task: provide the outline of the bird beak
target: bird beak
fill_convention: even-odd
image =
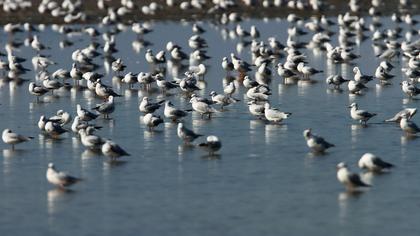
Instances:
[[[402,85],[402,82],[398,83],[401,85]]]

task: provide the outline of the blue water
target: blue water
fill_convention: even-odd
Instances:
[[[381,123],[405,107],[418,107],[419,100],[405,98],[398,84],[404,78],[400,70],[407,63],[401,60],[394,62],[396,77],[390,86],[379,86],[376,81],[368,83],[369,90],[363,96],[350,96],[345,85],[341,93],[330,89],[324,82],[328,74],[341,73],[347,78],[352,78],[353,65],[332,65],[327,62],[323,53],[305,50],[310,65],[327,72],[312,77],[317,83],[284,84],[278,75],[273,76],[271,105],[294,114],[281,125],[268,124],[249,115],[243,86],[233,95],[242,100],[217,114],[210,120],[203,120],[194,112],[185,121],[186,126],[201,134],[219,136],[224,146],[217,156],[209,158],[203,150],[183,146],[176,134],[176,124],[167,121],[153,132],[148,131],[141,121],[142,115],[138,110],[139,100],[146,95],[156,100],[169,99],[178,107],[191,108],[186,99],[176,94],[167,98],[158,93],[149,94],[138,89],[128,90],[126,86],[111,80],[112,74],[106,74],[104,81],[125,97],[116,99],[116,112],[112,114],[112,120],[98,119],[96,123],[104,128],[97,133],[118,143],[132,155],[116,163],[110,162],[106,157],[87,151],[73,134],[66,134],[59,140],[53,140],[41,134],[36,125],[40,115],[52,116],[58,109],[69,111],[74,117],[77,103],[89,108],[101,101],[88,92],[74,89],[57,91],[54,97],[46,96],[43,103],[36,103],[35,98],[28,93],[28,82],[19,85],[14,82],[0,81],[0,129],[9,128],[20,133],[35,136],[35,140],[18,146],[16,151],[1,143],[2,159],[0,166],[0,235],[112,235],[310,235],[417,235],[420,229],[417,223],[420,213],[420,189],[418,185],[420,162],[418,158],[419,139],[408,139],[397,125]],[[370,190],[358,195],[348,194],[336,179],[335,165],[345,160],[352,170],[358,172],[357,161],[364,152],[371,152],[398,166],[391,173],[378,176],[362,175],[374,185]],[[221,92],[225,73],[220,66],[222,57],[234,52],[250,61],[249,47],[236,53],[238,40],[223,36],[222,27],[203,22],[207,32],[203,35],[209,43],[206,84],[200,95],[208,95],[211,90]],[[59,64],[49,67],[50,73],[59,68],[71,69],[71,51],[87,46],[91,40],[85,36],[68,37],[75,45],[63,49],[59,48],[59,41],[64,38],[48,26],[39,34],[40,40],[52,48],[44,52]],[[192,35],[190,23],[154,22],[152,34],[145,36],[155,53],[165,47],[167,41],[171,40],[181,45],[189,53],[187,39]],[[150,69],[144,58],[145,48],[138,53],[131,48],[135,35],[129,30],[118,33],[116,58],[121,57],[127,65],[127,70],[136,73]],[[85,180],[66,192],[56,189],[46,181],[45,173],[48,162],[54,162],[58,169],[67,171]],[[249,20],[242,23],[245,28],[255,24],[264,39],[274,35],[282,42],[286,41],[288,23],[284,20]],[[307,148],[302,133],[307,127],[337,146],[322,156],[314,156]],[[379,62],[374,56],[372,43],[369,39],[354,47],[356,52],[363,56],[355,62],[365,74],[373,74]],[[378,114],[365,129],[351,119],[347,105],[356,101],[361,108]],[[15,54],[29,59],[23,65],[32,69],[31,59],[36,53],[29,47],[21,46]],[[0,44],[2,52],[7,40],[25,41],[26,33],[17,34],[10,37],[1,31]],[[21,78],[35,81],[35,73],[31,71]],[[103,58],[97,57],[94,62],[104,66]],[[384,24],[393,28],[393,22],[384,18]],[[304,36],[301,41],[308,41],[310,36]],[[414,122],[420,123],[419,117],[414,117]],[[332,44],[338,44],[334,35]],[[103,66],[98,72],[106,73]],[[234,29],[232,24],[226,30]]]

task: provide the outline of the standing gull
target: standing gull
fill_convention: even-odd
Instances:
[[[322,138],[313,134],[312,135],[311,129],[306,129],[305,131],[304,129],[303,135],[307,143],[307,145],[312,151],[321,153],[325,151],[327,149],[336,146],[333,144],[329,143]]]
[[[408,116],[407,114],[403,114],[400,121],[400,128],[405,132],[410,135],[414,135],[419,132],[420,132],[420,128],[413,122],[408,120]]]
[[[269,103],[265,103],[264,108],[265,108],[264,113],[265,117],[268,121],[278,123],[285,119],[286,119],[293,113],[286,112],[282,112],[275,108],[271,108]]]
[[[184,123],[178,123],[177,132],[178,137],[183,140],[183,141],[185,144],[189,144],[193,142],[196,138],[203,136],[204,135],[198,134],[197,134],[191,130],[187,128],[182,124]]]
[[[48,163],[48,168],[46,174],[47,181],[54,185],[63,188],[67,187],[81,181],[82,179],[74,177],[64,172],[57,171],[53,163]]]
[[[104,115],[104,119],[109,119],[109,114],[113,113],[115,109],[114,101],[114,97],[112,96],[113,95],[109,96],[106,102],[99,104],[94,108],[93,109]]]
[[[351,108],[350,113],[352,119],[357,120],[362,124],[366,124],[369,119],[377,115],[376,113],[370,113],[364,110],[360,110],[358,109],[358,105],[355,103],[353,103],[348,107]]]
[[[25,136],[15,133],[13,133],[11,129],[5,129],[2,133],[2,139],[4,143],[12,145],[12,150],[14,150],[14,146],[17,144],[28,141],[34,138],[35,137]]]

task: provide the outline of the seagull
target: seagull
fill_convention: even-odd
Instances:
[[[42,115],[39,120],[37,124],[39,129],[42,131],[45,131],[45,127],[46,123],[50,121],[54,122],[58,122],[60,121],[59,119],[57,120],[49,118],[45,117],[47,116]]]
[[[57,137],[62,134],[66,132],[68,132],[68,130],[64,129],[59,123],[51,121],[48,121],[45,125],[45,132],[51,136],[53,137]]]
[[[99,82],[101,81],[98,79],[95,85],[95,91],[96,95],[102,98],[106,98],[110,96],[117,97],[122,97],[122,95],[120,95],[115,92],[114,92],[112,88],[105,85]]]
[[[265,102],[264,107],[265,108],[264,113],[265,117],[268,121],[277,123],[282,121],[283,120],[288,118],[292,113],[286,112],[282,112],[275,108],[270,108],[270,104]]]
[[[403,115],[406,114],[407,114],[407,116],[408,120],[412,118],[416,113],[417,112],[417,108],[405,108],[396,114],[391,118],[384,121],[387,122],[395,122],[400,123],[400,121]]]
[[[77,104],[77,114],[79,117],[81,121],[89,122],[90,121],[96,119],[99,115],[93,113],[83,108],[82,108],[80,104]]]
[[[369,187],[371,186],[363,182],[358,174],[350,172],[347,167],[346,163],[342,162],[340,162],[337,166],[337,178],[339,181],[341,183],[349,190],[353,191],[360,187]]]
[[[361,82],[359,83],[365,84],[372,80],[373,78],[373,76],[364,75],[362,74],[360,69],[358,68],[360,67],[354,67],[353,70],[354,76],[354,80],[357,82]]]
[[[239,100],[232,98],[232,97],[221,94],[217,94],[215,91],[211,91],[210,95],[212,99],[212,101],[216,104],[221,105],[221,109],[223,110],[224,106],[227,106],[233,103],[235,103],[239,101]]]
[[[34,137],[20,135],[20,134],[13,133],[11,129],[4,129],[2,133],[2,139],[4,143],[12,145],[12,150],[14,150],[14,146],[17,144],[28,141],[32,139],[34,139]]]
[[[172,120],[173,121],[177,121],[177,120],[187,116],[188,114],[187,112],[176,108],[174,106],[170,101],[166,101],[165,103],[164,114],[165,117]]]
[[[208,104],[204,102],[200,101],[194,97],[193,96],[190,100],[190,102],[192,105],[193,110],[199,113],[200,113],[202,118],[205,116],[203,115],[208,115],[208,118],[211,118],[211,114],[217,112],[217,111]]]
[[[122,156],[130,156],[130,154],[128,153],[117,144],[114,142],[110,140],[106,140],[104,144],[102,146],[101,150],[104,155],[110,157],[111,159],[115,159],[118,158]]]
[[[39,97],[43,95],[49,91],[49,90],[41,86],[37,85],[33,82],[29,83],[29,91],[31,94],[36,96],[37,102],[39,102]]]
[[[207,136],[206,141],[207,142],[201,143],[200,142],[199,146],[204,148],[208,150],[209,154],[210,155],[214,155],[214,153],[218,151],[222,146],[222,144],[218,137],[213,135],[209,135],[211,136]]]
[[[358,105],[355,103],[353,103],[348,107],[351,108],[350,113],[352,119],[357,120],[362,124],[366,124],[369,119],[377,115],[376,113],[370,113],[364,110],[360,110],[358,109]]]
[[[332,85],[330,84],[334,85],[335,90],[336,89],[339,89],[340,85],[344,83],[351,81],[349,80],[344,79],[341,75],[332,75],[328,77],[327,76],[326,83]]]
[[[233,71],[234,67],[233,63],[229,61],[227,57],[223,57],[222,62],[222,67],[228,74],[231,71]]]
[[[367,87],[363,84],[365,83],[354,81],[356,80],[350,80],[348,84],[348,88],[350,93],[353,94],[360,94],[363,89],[367,89]]]
[[[151,102],[151,101],[152,100],[147,97],[143,97],[143,98],[139,106],[139,110],[144,113],[152,113],[161,107],[163,102],[166,102],[163,100],[156,103]]]
[[[133,83],[134,84],[138,82],[137,77],[137,75],[135,75],[131,72],[129,72],[120,80],[124,83],[128,84],[130,89],[134,88],[133,87]]]
[[[401,84],[403,92],[410,97],[413,97],[418,95],[419,93],[420,95],[420,89],[415,86],[416,85],[411,84],[407,81],[403,81]]]
[[[150,132],[151,131],[152,131],[154,127],[156,127],[160,124],[164,122],[162,118],[160,116],[156,116],[152,113],[148,113],[143,117],[143,121],[146,126],[148,126]]]
[[[69,113],[62,110],[58,110],[55,116],[50,117],[50,120],[52,120],[59,123],[62,126],[67,124],[71,122],[72,118],[72,117]]]
[[[250,113],[255,116],[259,118],[261,118],[265,116],[265,104],[259,104],[254,101],[250,101],[249,103],[248,101],[248,108]]]
[[[375,77],[379,79],[381,82],[385,82],[393,78],[394,77],[396,76],[389,74],[388,73],[382,66],[380,66],[376,69],[375,73]]]
[[[46,177],[49,183],[50,182],[52,184],[61,188],[64,188],[72,185],[76,183],[81,181],[82,179],[74,177],[65,173],[66,172],[61,172],[56,170],[54,164],[49,162],[48,167],[46,174]]]
[[[204,135],[198,134],[197,134],[191,130],[185,127],[183,123],[178,123],[177,132],[178,137],[183,140],[183,141],[185,144],[189,144],[193,142],[196,138],[203,136]]]
[[[85,129],[81,129],[80,128],[79,133],[81,140],[82,144],[87,148],[93,150],[100,150],[102,146],[105,142],[102,138],[96,135],[90,134],[92,133],[94,128],[92,127],[88,127]]]
[[[76,116],[73,121],[72,125],[71,126],[71,130],[75,133],[79,133],[79,130],[84,129],[85,129],[91,125],[89,125],[85,123],[81,123],[80,120],[79,116]],[[100,129],[103,127],[99,126],[91,126],[92,127],[96,129]]]
[[[177,88],[180,86],[176,83],[171,81],[166,81],[163,76],[156,76],[156,82],[158,87],[164,92],[165,92],[172,89]]]
[[[408,120],[408,116],[407,114],[403,114],[400,121],[400,127],[403,131],[407,133],[407,134],[414,135],[419,132],[420,132],[420,128],[413,122]]]
[[[312,134],[311,129],[306,129],[305,131],[304,129],[303,135],[307,143],[307,145],[312,151],[322,153],[327,149],[336,146],[333,144],[329,143],[326,141],[321,137]]]
[[[308,66],[305,66],[304,62],[300,62],[297,67],[298,72],[300,72],[303,76],[303,77],[307,79],[312,75],[323,72],[322,70],[318,70]]]
[[[261,85],[248,89],[246,96],[250,99],[256,101],[268,101],[270,93],[269,90],[265,90],[266,87],[265,87]]]
[[[92,109],[104,115],[104,119],[109,119],[109,115],[114,112],[115,108],[114,102],[114,98],[111,94],[111,96],[109,96],[106,102],[99,104],[95,107]]]
[[[391,168],[395,166],[394,165],[390,163],[384,161],[380,158],[371,153],[365,153],[360,159],[358,163],[359,168],[366,169],[373,172],[382,172]]]

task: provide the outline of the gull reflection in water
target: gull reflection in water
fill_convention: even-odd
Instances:
[[[364,192],[362,191],[346,191],[339,193],[338,198],[339,211],[339,215],[340,223],[345,224],[347,223],[348,215],[349,203],[350,205],[351,201],[357,200],[361,195]]]
[[[367,125],[363,124],[352,124],[351,127],[351,133],[352,149],[357,149],[357,145],[356,144],[361,133],[364,128],[368,127]]]
[[[3,155],[3,173],[6,174],[11,173],[11,169],[12,165],[11,160],[12,159],[16,157],[22,156],[23,154],[27,152],[27,150],[23,150],[15,149],[14,150],[10,149],[3,149],[2,153]]]
[[[195,149],[195,145],[193,144],[187,144],[183,143],[183,144],[178,145],[178,156],[181,157],[186,153],[189,152],[193,151]]]
[[[278,139],[279,133],[283,133],[287,131],[287,125],[282,123],[274,124],[270,123],[265,125],[265,140],[266,144],[269,144],[278,142]]]
[[[51,217],[50,220],[53,220],[52,214],[53,215],[58,212],[59,212],[60,208],[60,204],[71,199],[70,197],[77,193],[73,190],[60,188],[54,188],[56,189],[52,189],[47,192],[47,208],[49,216]],[[54,222],[49,222],[52,223]]]
[[[402,146],[406,146],[408,143],[409,142],[414,140],[418,138],[418,136],[404,133],[401,137],[401,144]]]

